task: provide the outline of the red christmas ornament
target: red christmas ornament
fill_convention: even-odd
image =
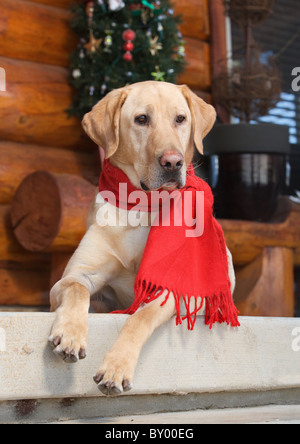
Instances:
[[[134,47],[133,43],[131,42],[136,39],[136,34],[133,30],[127,29],[129,30],[124,31],[122,36],[125,43],[123,46],[124,51],[126,51],[123,57],[124,60],[129,62],[132,61],[133,57],[131,53],[133,51]]]
[[[132,61],[133,57],[131,53],[130,52],[126,52],[123,56],[123,59],[128,62]]]
[[[123,45],[123,49],[126,51],[130,51],[129,52],[133,51],[134,47],[133,43],[132,42],[128,42]]]
[[[136,33],[132,30],[129,29],[129,30],[124,31],[122,36],[124,41],[134,41],[136,37]]]

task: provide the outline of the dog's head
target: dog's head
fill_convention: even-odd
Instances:
[[[104,148],[107,158],[111,159],[112,164],[123,170],[134,185],[147,191],[163,188],[170,189],[181,188],[185,185],[187,168],[192,160],[195,146],[199,152],[203,154],[203,146],[202,141],[214,124],[216,117],[216,113],[213,107],[207,104],[186,86],[177,86],[169,83],[148,81],[131,85],[111,92],[94,107],[83,119],[83,128],[93,141]]]

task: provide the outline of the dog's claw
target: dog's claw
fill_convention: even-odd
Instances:
[[[86,357],[86,350],[84,348],[80,348],[79,353],[79,360],[85,359]]]
[[[130,391],[132,388],[132,384],[126,379],[125,379],[122,384],[124,392]]]
[[[100,372],[93,377],[94,381],[97,385],[98,388],[104,395],[109,396],[113,396],[120,395],[123,391],[126,392],[130,390],[131,390],[132,386],[128,379],[123,380],[122,385],[119,384],[115,381],[109,380],[111,379],[105,380],[104,377],[104,373]]]
[[[56,347],[60,344],[61,340],[62,339],[58,336],[56,336],[53,340],[53,346]]]
[[[94,382],[98,385],[102,380],[104,376],[104,374],[102,373],[97,373],[93,378]]]

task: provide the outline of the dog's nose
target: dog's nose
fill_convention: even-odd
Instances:
[[[182,168],[184,161],[183,155],[175,151],[167,151],[159,158],[159,162],[160,164],[166,171],[171,172],[179,171]]]

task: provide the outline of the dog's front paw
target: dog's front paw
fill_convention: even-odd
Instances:
[[[53,348],[54,353],[63,359],[67,363],[74,363],[86,357],[86,347],[88,328],[88,324],[87,319],[74,320],[74,318],[68,314],[64,316],[63,312],[58,309],[56,319],[53,325],[51,333],[48,340]]]
[[[122,353],[123,356],[110,352],[105,358],[103,363],[96,375],[94,376],[94,380],[97,385],[99,390],[104,394],[108,396],[112,396],[119,395],[132,389],[133,385],[132,382],[136,365],[136,359]]]

